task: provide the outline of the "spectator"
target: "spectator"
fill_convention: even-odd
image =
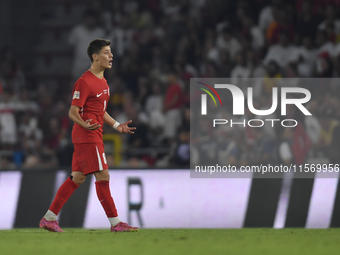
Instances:
[[[336,8],[333,7],[335,6],[329,5],[326,8],[325,14],[326,18],[324,21],[319,24],[318,29],[324,31],[331,27],[332,31],[331,37],[327,38],[334,42],[338,37],[340,34],[340,20],[336,18],[335,12]]]
[[[190,130],[186,129],[180,129],[178,133],[178,138],[175,144],[175,151],[174,156],[170,159],[172,164],[176,167],[183,168],[188,168],[190,164],[190,143],[189,145],[190,139]]]
[[[275,78],[282,78],[281,71],[280,73],[280,68],[277,62],[273,60],[269,62],[266,69],[267,71],[265,78],[270,78],[268,79]],[[269,92],[271,91],[272,87],[273,86],[267,87],[265,84],[265,90]]]
[[[237,39],[234,37],[230,28],[224,28],[218,36],[217,39],[216,44],[217,48],[222,50],[225,49],[229,51],[231,56],[232,60],[234,60],[237,53],[241,48],[241,46]]]
[[[161,128],[162,131],[165,123],[165,118],[162,112],[163,104],[163,96],[162,96],[160,84],[156,81],[154,81],[152,85],[152,94],[147,97],[146,100],[145,110],[149,118],[149,124],[151,128],[152,129]]]
[[[293,63],[297,65],[298,72],[298,76],[301,77],[310,77],[313,75],[315,68],[315,64],[317,57],[317,51],[313,46],[312,38],[307,36],[304,36],[302,40],[302,46],[299,47],[295,49],[292,53],[289,58],[289,62]]]
[[[83,22],[72,29],[68,39],[68,43],[73,47],[74,51],[74,58],[73,63],[72,74],[73,78],[80,77],[86,70],[89,66],[88,55],[84,54],[87,50],[88,43],[95,38],[100,38],[104,37],[104,30],[100,27],[98,27],[98,18],[95,12],[87,9],[83,16]]]
[[[317,54],[319,58],[326,57],[331,57],[334,53],[334,44],[330,41],[328,40],[326,31],[322,30],[319,30],[317,33],[316,38],[316,42],[318,49]]]
[[[334,52],[334,44],[330,41],[328,40],[326,31],[320,30],[317,32],[317,36],[316,40],[318,48],[317,54],[316,69],[316,73],[318,77],[331,77],[333,74],[333,66],[331,62],[331,57],[333,56]]]
[[[122,16],[121,21],[121,22],[112,28],[110,34],[108,35],[108,39],[113,43],[114,47],[113,49],[115,54],[113,54],[119,56],[117,57],[122,57],[131,44],[132,42],[133,36],[135,32],[133,28],[131,26],[128,16]]]
[[[271,60],[273,60],[277,62],[282,69],[285,68],[289,61],[289,58],[291,55],[296,49],[296,47],[290,44],[289,41],[288,36],[286,32],[281,32],[279,36],[279,42],[276,44],[272,45],[269,49],[265,58],[263,62],[265,64],[263,65],[268,65]]]
[[[26,111],[38,114],[39,112],[40,114],[40,108],[38,104],[34,101],[29,99],[29,93],[27,89],[23,89],[20,94],[20,97],[17,103],[17,105],[18,109],[22,111]]]
[[[279,0],[271,0],[271,4],[264,7],[261,11],[259,17],[259,26],[262,30],[263,32],[267,31],[267,30],[270,25],[274,20],[274,17],[277,12],[278,8],[278,4],[282,2]]]
[[[290,20],[289,19],[289,15],[287,11],[284,7],[285,6],[280,6],[278,11],[277,14],[276,20],[272,22],[267,30],[266,35],[267,39],[271,44],[276,43],[278,43],[280,39],[280,34],[284,33],[288,36],[289,42],[293,43],[294,39],[294,27]]]
[[[249,67],[247,65],[245,52],[239,52],[236,56],[236,65],[232,71],[231,74],[231,76],[233,84],[234,84],[238,83],[236,81],[237,78],[250,78],[251,71]]]
[[[163,110],[162,110],[165,115],[164,131],[165,137],[169,139],[170,145],[175,137],[177,128],[180,126],[181,122],[180,118],[181,114],[181,110],[180,109],[182,105],[181,98],[182,100],[182,90],[178,82],[178,77],[174,74],[170,74],[168,77],[168,86],[166,94],[164,99]]]
[[[249,16],[244,16],[242,19],[243,26],[243,30],[242,33],[244,34],[248,34],[251,36],[252,48],[256,50],[262,49],[262,48],[264,45],[264,38],[262,30],[261,31],[260,27],[256,26],[253,19]]]
[[[261,78],[265,76],[266,72],[265,67],[262,65],[262,61],[260,53],[257,51],[252,50],[248,50],[246,53],[247,63],[248,66],[250,66],[250,77],[253,78]]]
[[[24,150],[25,155],[27,156],[32,154],[37,155],[41,153],[43,137],[43,133],[41,129],[39,128],[37,119],[35,116],[31,116],[28,114],[23,114],[21,120],[21,121],[19,128],[19,132],[21,137],[22,146]]]
[[[317,70],[316,75],[317,73],[317,77],[324,78],[329,78],[333,76],[333,63],[330,57],[326,56],[328,55],[324,56],[322,55],[318,60]]]
[[[12,96],[9,90],[5,89],[3,94],[3,98],[2,103],[0,100],[0,129],[1,149],[6,150],[13,150],[15,145],[16,144],[18,139],[17,134],[17,126],[15,116],[15,112],[17,109],[15,104],[11,99]]]
[[[22,169],[32,169],[34,170],[43,168],[43,166],[40,157],[37,155],[28,155],[25,159],[22,167],[24,168]]]
[[[212,61],[213,62],[218,63],[219,56],[219,52],[218,48],[214,46],[214,40],[209,38],[210,39],[207,39],[205,44],[206,58],[208,61]]]

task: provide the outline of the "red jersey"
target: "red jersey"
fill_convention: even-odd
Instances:
[[[102,136],[104,120],[104,115],[106,111],[108,101],[110,96],[109,87],[105,78],[101,79],[99,78],[89,71],[86,71],[77,81],[74,86],[73,91],[73,95],[72,104],[80,107],[81,108],[79,112],[81,118],[85,121],[89,119],[93,119],[90,124],[97,123],[101,125],[99,129],[92,131],[85,129],[79,125],[75,123],[74,124],[72,132],[72,139],[73,143],[95,143],[102,142]]]

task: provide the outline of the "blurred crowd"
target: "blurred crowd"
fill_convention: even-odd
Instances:
[[[73,49],[73,63],[70,85],[53,89],[38,83],[34,91],[29,91],[24,71],[20,65],[21,56],[17,56],[14,50],[7,46],[1,51],[0,64],[0,114],[1,168],[48,168],[70,166],[72,155],[71,131],[72,124],[68,117],[72,86],[77,78],[89,68],[90,63],[86,53],[87,44],[95,38],[106,38],[111,41],[114,58],[113,68],[105,72],[111,96],[107,111],[120,123],[131,119],[137,128],[135,135],[122,136],[121,167],[189,167],[190,113],[190,78],[200,77],[261,78],[297,78],[310,77],[327,78],[340,77],[340,1],[335,0],[182,0],[90,0],[81,22],[69,32],[68,43]],[[228,160],[252,164],[261,157],[258,153],[268,154],[274,147],[275,142],[279,142],[282,158],[294,160],[294,150],[300,149],[284,138],[304,133],[310,134],[303,139],[314,147],[331,149],[340,118],[339,85],[333,82],[321,88],[314,88],[319,97],[309,104],[310,109],[324,118],[313,118],[294,130],[274,134],[264,128],[252,132],[242,131],[241,135],[225,134],[232,137],[233,144],[228,151],[232,153]],[[271,91],[272,85],[265,84],[257,90],[259,98]],[[268,101],[259,99],[257,108],[267,107]],[[104,134],[116,133],[111,128],[105,127]],[[108,161],[111,167],[116,164],[109,154]],[[241,150],[248,151],[245,157]]]

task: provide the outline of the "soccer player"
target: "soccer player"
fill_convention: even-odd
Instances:
[[[109,87],[104,77],[104,70],[112,67],[113,56],[111,52],[110,41],[103,39],[94,39],[89,45],[86,52],[91,60],[91,67],[76,82],[73,89],[73,97],[69,113],[69,117],[75,122],[73,127],[72,136],[72,140],[74,144],[74,150],[72,162],[72,173],[60,187],[49,209],[39,224],[40,228],[48,230],[52,232],[65,232],[60,229],[57,219],[57,216],[65,203],[84,180],[88,174],[94,174],[96,179],[96,190],[98,198],[108,218],[111,225],[111,232],[133,232],[138,230],[138,228],[130,226],[119,219],[116,207],[110,192],[109,185],[110,176],[104,150],[102,135],[104,122],[117,130],[121,133],[128,133],[133,134],[134,127],[129,127],[130,121],[121,124],[113,119],[106,111],[108,101],[110,96]]]

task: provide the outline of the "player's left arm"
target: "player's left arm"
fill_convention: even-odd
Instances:
[[[115,120],[106,112],[105,111],[104,118],[104,122],[114,128],[121,133],[128,133],[132,134],[135,132],[131,131],[136,129],[136,127],[129,127],[128,124],[129,124],[133,121],[131,120],[130,120],[124,123],[121,123],[121,124]]]

